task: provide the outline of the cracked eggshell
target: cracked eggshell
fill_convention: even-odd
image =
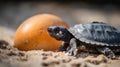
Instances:
[[[36,15],[34,16],[29,18],[20,25],[16,31],[14,38],[14,47],[18,48],[20,50],[26,50],[24,51],[33,50],[38,50],[42,49],[47,51],[51,50],[54,51],[58,49],[61,44],[61,41],[58,41],[52,37],[48,34],[47,29],[49,26],[63,26],[67,28],[69,28],[69,25],[60,18],[54,15],[48,14],[38,14],[40,15]]]

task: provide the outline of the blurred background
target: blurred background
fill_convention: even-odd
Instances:
[[[4,39],[9,41],[11,42],[14,36],[14,33],[17,28],[23,21],[32,16],[35,15],[43,13],[48,13],[56,15],[60,17],[65,21],[71,26],[72,26],[79,23],[88,23],[94,21],[98,21],[108,23],[120,29],[120,5],[119,0],[78,0],[44,0],[18,0],[14,1],[10,0],[0,0],[0,39]]]

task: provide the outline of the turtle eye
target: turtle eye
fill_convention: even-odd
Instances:
[[[54,30],[54,31],[58,33],[60,30],[57,26]]]

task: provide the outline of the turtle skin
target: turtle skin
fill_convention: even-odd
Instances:
[[[97,52],[97,51],[102,53],[110,57],[114,58],[115,56],[114,51],[115,53],[120,52],[120,31],[118,30],[114,27],[105,23],[101,22],[91,22],[93,23],[83,24],[78,24],[73,27],[70,28],[69,31],[74,37],[70,40],[70,45],[71,47],[68,51],[70,54],[75,55],[77,54],[77,50],[84,50],[93,52]]]

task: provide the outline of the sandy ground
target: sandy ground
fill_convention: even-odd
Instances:
[[[15,3],[9,3],[3,6],[5,7],[3,8],[0,7],[0,46],[0,67],[120,67],[120,59],[119,55],[116,59],[111,59],[106,57],[103,55],[96,55],[94,58],[94,54],[92,55],[85,53],[80,53],[77,57],[71,56],[63,52],[57,52],[38,50],[34,50],[26,52],[24,51],[17,50],[16,48],[12,47],[13,43],[13,40],[15,31],[19,25],[23,21],[30,16],[42,13],[49,13],[54,14],[60,17],[66,21],[70,26],[72,26],[78,23],[87,23],[93,21],[102,21],[113,25],[119,29],[120,29],[120,22],[119,24],[120,18],[120,11],[119,7],[117,7],[111,4],[107,4],[102,6],[100,5],[90,5],[90,6],[83,3],[71,3],[67,4],[61,3],[37,3],[33,2],[33,3],[20,3],[16,5]],[[87,57],[82,57],[85,56]]]
[[[108,58],[103,55],[98,55],[95,57],[91,55],[92,56],[88,55],[89,56],[82,58],[84,57],[77,57],[71,56],[63,52],[58,52],[48,51],[38,50],[26,51],[28,52],[18,50],[15,48],[9,45],[8,42],[4,41],[5,40],[0,40],[0,67],[113,67],[113,66],[115,67],[119,67],[120,65],[120,57],[117,57],[119,58],[113,60],[113,59]],[[83,55],[82,52],[81,55]]]

